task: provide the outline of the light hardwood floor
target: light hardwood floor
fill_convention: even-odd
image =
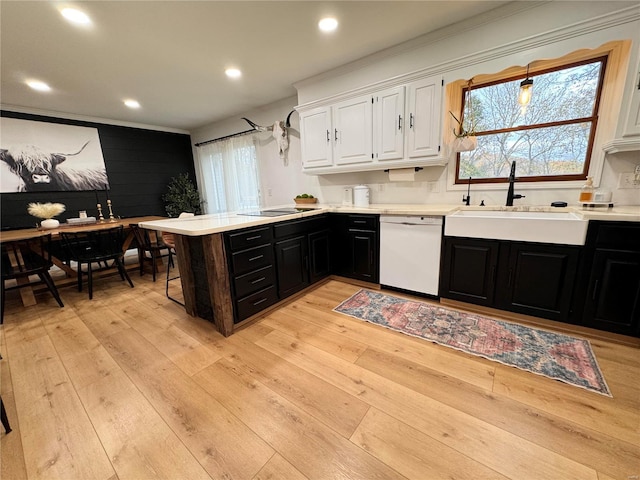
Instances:
[[[1,437],[1,479],[8,479],[261,479],[514,479],[636,480],[640,474],[640,349],[603,340],[591,340],[594,350],[614,398],[610,398],[404,335],[333,312],[333,308],[360,288],[333,279],[225,339],[207,321],[187,316],[182,308],[164,297],[164,282],[133,275],[134,290],[116,278],[98,280],[93,300],[71,287],[60,290],[66,306],[62,309],[44,292],[35,307],[21,308],[17,292],[10,292],[0,338],[1,391],[14,431]]]

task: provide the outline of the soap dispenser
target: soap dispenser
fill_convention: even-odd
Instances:
[[[593,187],[592,177],[588,176],[585,183],[581,189],[579,197],[579,201],[583,203],[587,202],[591,202],[593,199],[594,188]]]

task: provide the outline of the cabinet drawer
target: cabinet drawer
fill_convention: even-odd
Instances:
[[[272,305],[278,301],[277,291],[275,285],[272,285],[251,295],[237,302],[237,321],[243,320],[259,312],[265,308]]]
[[[377,216],[365,215],[349,215],[348,220],[348,226],[350,229],[371,230],[377,231],[379,228],[379,220]]]
[[[238,298],[244,297],[254,292],[265,288],[275,283],[275,271],[273,265],[267,266],[243,275],[236,277],[234,281],[236,296]]]
[[[233,271],[235,275],[239,275],[271,264],[273,263],[273,253],[271,244],[268,244],[236,252],[231,255]]]
[[[280,223],[274,225],[274,238],[282,238],[314,231],[326,229],[328,225],[328,218],[325,214],[317,217]]]
[[[608,223],[603,223],[598,226],[598,231],[596,241],[596,246],[602,248],[612,248],[618,250],[640,251],[640,225],[634,224],[630,222],[625,222],[624,224]]]
[[[269,242],[272,238],[271,226],[248,230],[245,230],[235,233],[228,234],[229,242],[229,246],[232,250],[236,250],[263,244]]]

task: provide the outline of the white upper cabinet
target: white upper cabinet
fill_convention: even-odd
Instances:
[[[640,60],[635,71],[636,72],[635,81],[631,87],[632,89],[632,93],[630,105],[625,127],[624,136],[633,136],[640,135]]]
[[[442,82],[441,77],[432,77],[413,82],[408,85],[407,119],[408,127],[406,136],[407,142],[407,153],[410,158],[420,157],[437,156],[440,150],[441,132],[440,126],[441,122]]]
[[[404,156],[404,122],[405,100],[405,87],[392,88],[376,93],[373,97],[374,101],[373,106],[375,149],[375,159],[379,161],[396,160],[401,160]]]
[[[446,164],[447,159],[440,156],[442,95],[443,86],[442,77],[429,77],[403,85],[397,85],[356,96],[350,96],[341,101],[319,106],[299,107],[303,170],[307,173],[317,174],[364,171]]]
[[[344,165],[369,162],[370,164],[373,160],[372,135],[372,95],[368,95],[338,103],[333,106],[333,124],[334,158],[334,165]]]
[[[320,167],[327,167],[333,165],[333,145],[332,138],[333,132],[331,120],[331,107],[319,107],[300,114],[301,151],[304,170]]]

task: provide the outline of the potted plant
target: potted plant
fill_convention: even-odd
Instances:
[[[169,217],[178,217],[183,212],[195,213],[196,215],[201,214],[201,206],[202,202],[196,187],[189,177],[189,173],[180,173],[177,177],[173,177],[168,186],[168,191],[162,197],[165,203],[165,208]]]
[[[66,207],[60,203],[28,203],[28,213],[38,218],[42,219],[40,226],[45,229],[51,229],[59,227],[59,220],[52,218],[64,212]]]

